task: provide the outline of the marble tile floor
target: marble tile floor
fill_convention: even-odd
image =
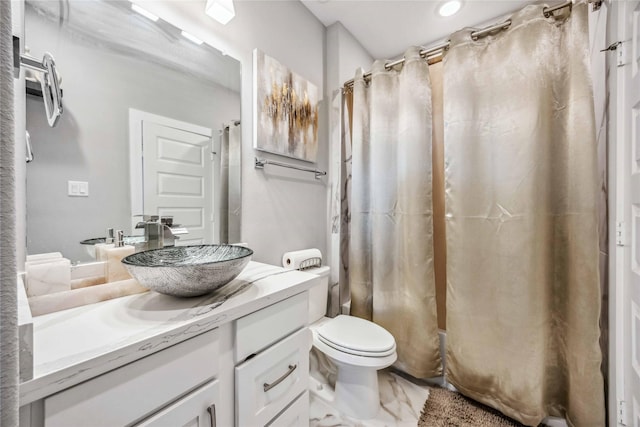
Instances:
[[[335,427],[339,426],[354,427],[393,427],[416,426],[421,412],[429,393],[429,388],[425,385],[420,385],[413,383],[389,370],[378,371],[381,407],[376,417],[368,420],[357,420],[340,414],[330,403],[333,391],[330,385],[316,381],[312,381],[312,387],[322,387],[321,391],[310,392],[310,427]]]

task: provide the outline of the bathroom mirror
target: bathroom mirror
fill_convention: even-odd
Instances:
[[[86,239],[105,236],[105,228],[123,229],[126,235],[142,234],[135,226],[138,214],[174,216],[174,223],[186,228],[190,234],[180,236],[179,244],[240,242],[240,62],[127,1],[44,0],[25,2],[25,44],[31,54],[40,57],[46,51],[54,56],[61,80],[64,112],[55,128],[47,125],[42,96],[29,80],[39,76],[27,74],[27,126],[35,158],[27,166],[27,250],[29,254],[58,251],[73,261],[91,261],[88,251],[78,242]]]

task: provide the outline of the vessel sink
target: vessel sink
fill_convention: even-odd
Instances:
[[[244,268],[249,262],[253,253],[251,249],[240,246],[230,245],[199,245],[197,246],[179,246],[150,250],[129,255],[122,260],[131,275],[144,286],[163,294],[181,297],[193,297],[209,293],[222,287],[233,280]]]

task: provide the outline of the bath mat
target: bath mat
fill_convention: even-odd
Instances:
[[[424,406],[418,423],[418,427],[496,427],[508,427],[515,426],[519,427],[523,425],[493,409],[482,404],[465,397],[460,394],[441,388],[430,388],[429,392],[429,396]]]

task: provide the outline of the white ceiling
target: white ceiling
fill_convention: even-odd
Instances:
[[[436,11],[443,1],[432,0],[300,0],[326,27],[339,20],[375,59],[390,59],[400,56],[410,46],[417,45],[426,46],[445,39],[449,34],[465,27],[477,27],[496,21],[504,15],[509,14],[532,2],[531,0],[463,0],[463,7],[458,13],[450,17],[441,17]]]

